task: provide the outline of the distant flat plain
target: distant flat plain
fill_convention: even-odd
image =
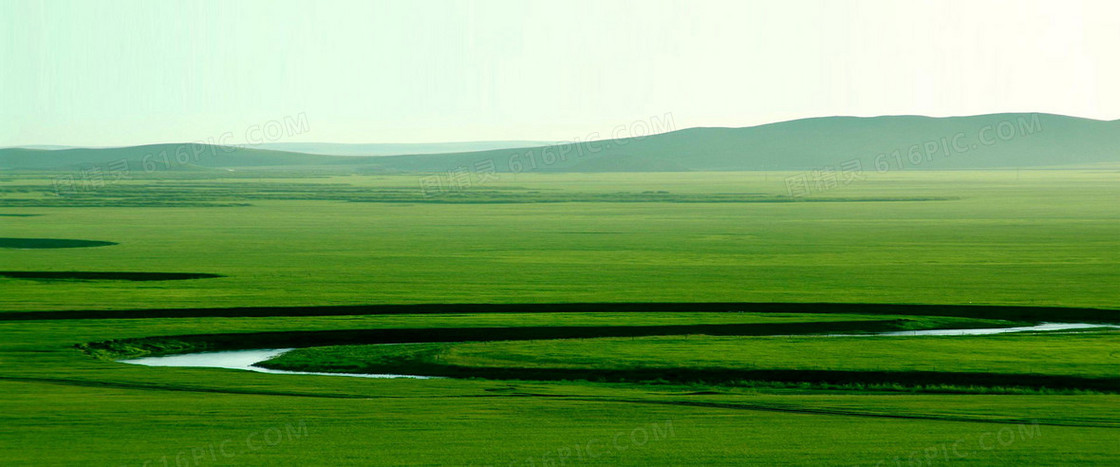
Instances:
[[[1117,307],[1120,296],[1120,229],[1116,205],[1120,197],[1120,170],[877,172],[804,199],[849,199],[853,202],[704,202],[706,197],[730,195],[776,198],[787,196],[786,179],[799,174],[775,172],[575,174],[506,174],[468,189],[477,196],[444,192],[423,196],[417,176],[345,176],[261,179],[169,177],[118,182],[81,197],[90,207],[57,207],[48,177],[0,181],[0,213],[39,215],[2,218],[4,237],[80,239],[120,243],[108,247],[28,250],[0,249],[0,270],[203,273],[227,276],[212,279],[140,284],[110,281],[57,284],[1,278],[0,311],[404,303],[509,303],[678,301],[992,304]],[[405,192],[410,198],[395,202],[347,202],[365,192]],[[185,191],[216,207],[163,207],[162,200],[181,202]],[[125,199],[113,193],[128,188],[136,196]],[[489,202],[489,192],[502,192],[502,202]],[[41,200],[44,207],[22,206],[26,200]],[[691,202],[656,199],[677,194]],[[586,202],[551,202],[577,197]]]

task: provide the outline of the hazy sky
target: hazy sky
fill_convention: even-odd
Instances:
[[[1120,119],[1120,2],[1034,1],[608,1],[228,1],[44,1],[0,0],[0,146],[24,144],[115,145],[202,140],[231,132],[239,143],[249,127],[303,113],[310,131],[283,137],[282,141],[417,142],[524,139],[567,140],[669,112],[676,127],[749,125],[811,116],[909,114],[944,116],[1014,111],[1040,111],[1103,119]]]

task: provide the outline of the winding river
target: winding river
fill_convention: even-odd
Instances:
[[[430,379],[425,376],[385,374],[336,373],[320,372],[306,372],[277,370],[260,367],[254,364],[269,360],[293,349],[261,349],[230,351],[190,353],[125,360],[119,362],[146,366],[167,367],[193,367],[234,369],[268,373],[335,376],[341,376],[371,378],[399,378]]]
[[[158,367],[184,367],[217,368],[245,370],[264,373],[355,377],[384,379],[393,378],[429,379],[433,377],[410,375],[312,372],[291,371],[268,369],[254,365],[273,358],[294,349],[259,349],[232,351],[190,353],[125,360],[119,360],[124,363]],[[1043,323],[1031,326],[996,328],[958,329],[941,329],[906,331],[898,331],[863,334],[840,334],[824,335],[824,337],[895,336],[946,336],[987,335],[1007,333],[1041,331],[1080,331],[1098,328],[1120,329],[1120,325],[1077,323]]]
[[[996,328],[960,329],[940,329],[905,331],[896,331],[868,334],[848,334],[831,336],[952,336],[975,335],[986,335],[1021,332],[1058,331],[1080,331],[1098,328],[1105,328],[1120,329],[1120,325],[1077,323],[1042,323],[1032,326]]]

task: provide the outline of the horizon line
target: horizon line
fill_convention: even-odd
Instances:
[[[567,144],[574,141],[539,139],[482,139],[484,140],[419,142],[346,142],[324,141],[270,141],[255,143],[219,144],[201,141],[168,141],[145,143],[97,146],[44,143],[17,144],[0,146],[0,150],[7,149],[19,149],[49,151],[79,149],[114,149],[181,144],[197,144],[220,147],[250,148],[271,145],[317,144],[331,145],[360,146],[364,145],[407,146],[502,143],[529,143],[541,145],[523,147],[541,147]],[[1112,120],[1048,112],[995,112],[980,114],[937,116],[917,114],[884,114],[871,116],[849,115],[832,115],[794,118],[744,126],[721,126],[709,125],[685,127],[641,136],[645,137],[697,129],[743,129],[803,121],[827,119],[868,119],[891,118],[917,118],[940,119],[969,118],[987,117],[1001,115],[1042,115],[1086,120],[1107,123],[1120,121],[1120,117]],[[602,141],[627,138],[613,138],[605,137],[597,140]]]

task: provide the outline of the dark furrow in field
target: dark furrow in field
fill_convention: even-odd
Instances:
[[[440,342],[449,343],[466,342],[598,338],[607,337],[637,337],[685,335],[743,336],[796,335],[832,332],[879,332],[900,330],[908,320],[896,320],[823,322],[621,326],[555,326],[509,327],[431,328],[388,328],[314,331],[278,331],[243,333],[207,334],[140,337],[77,344],[73,346],[97,358],[116,359],[195,352],[237,350],[267,348],[297,348],[336,345],[351,345]]]
[[[925,371],[800,370],[794,369],[682,368],[669,367],[601,369],[591,368],[491,367],[448,365],[422,358],[390,364],[375,364],[356,370],[345,367],[345,373],[402,374],[458,378],[484,378],[494,380],[616,382],[620,383],[651,382],[719,384],[734,384],[746,381],[825,384],[841,385],[846,384],[884,385],[899,384],[909,387],[922,387],[940,385],[997,388],[1027,388],[1039,390],[1089,390],[1110,393],[1120,393],[1120,378],[1055,375]],[[263,362],[260,366],[274,369],[294,371],[342,372],[342,369],[319,365],[310,367]]]
[[[23,249],[55,249],[96,247],[117,245],[119,243],[108,241],[73,239],[31,238],[0,237],[0,248]]]
[[[1120,323],[1120,310],[1112,309],[1012,306],[903,304],[819,303],[748,303],[726,302],[694,303],[626,303],[499,304],[438,304],[263,307],[140,309],[126,310],[85,310],[0,312],[0,320],[130,319],[155,318],[207,317],[318,316],[334,316],[400,314],[515,313],[665,312],[740,312],[763,313],[826,313],[944,316],[1029,321],[1050,321],[1106,323]]]
[[[755,381],[844,385],[850,384],[884,385],[899,384],[909,387],[944,385],[968,387],[1052,389],[1063,390],[1088,390],[1120,394],[1120,379],[1055,375],[915,371],[802,370],[773,369],[745,370],[720,368],[704,369],[678,368],[594,369],[491,367],[469,367],[447,366],[425,363],[410,374],[451,377],[479,377],[498,380],[565,381],[578,380],[612,382],[648,382],[665,381],[676,383],[732,384],[743,381]]]
[[[426,397],[369,395],[355,394],[324,394],[225,388],[188,387],[170,386],[152,384],[55,378],[33,377],[0,376],[0,381],[6,381],[100,388],[153,391],[193,392],[238,395],[280,396],[287,397],[342,399],[419,399],[442,398],[493,398],[519,396],[530,397],[527,395],[497,394],[455,395]]]
[[[0,380],[85,387],[141,390],[191,392],[236,394],[241,395],[257,395],[346,399],[355,399],[372,398],[368,396],[341,394],[322,394],[268,391],[243,390],[239,389],[201,388],[167,386],[137,383],[112,382],[55,378],[28,377],[0,376]]]
[[[389,328],[313,331],[273,331],[265,332],[158,336],[112,340],[80,344],[76,347],[91,354],[113,359],[146,355],[208,351],[272,348],[294,348],[336,345],[359,345],[372,344],[528,340],[615,337],[637,337],[683,335],[749,336],[789,335],[834,332],[874,332],[902,330],[907,320],[893,320],[784,323],[708,324],[683,325],[483,327],[453,328]]]
[[[48,282],[55,281],[164,281],[187,280],[225,277],[221,275],[206,273],[150,272],[105,272],[99,271],[95,272],[89,271],[0,271],[0,277],[4,277]]]

